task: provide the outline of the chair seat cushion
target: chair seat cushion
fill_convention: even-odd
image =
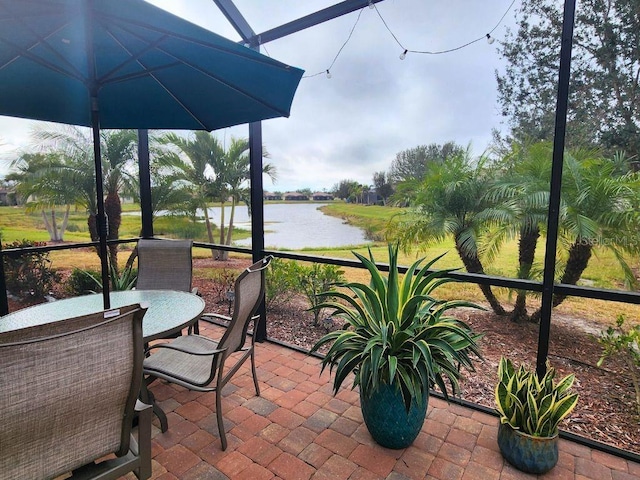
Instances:
[[[170,345],[175,348],[186,350],[185,352],[171,348],[157,348],[155,352],[145,359],[144,364],[145,373],[150,373],[163,379],[164,375],[182,380],[187,383],[199,386],[204,386],[210,383],[215,373],[214,366],[214,352],[218,346],[218,342],[199,335],[185,335],[171,341]]]

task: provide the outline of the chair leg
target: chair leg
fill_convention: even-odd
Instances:
[[[251,357],[251,365],[254,384],[257,396],[260,396],[260,390],[258,381],[257,376],[257,374],[255,362],[255,348],[256,347],[252,346]]]
[[[138,413],[139,422],[138,423],[138,454],[140,457],[140,466],[137,473],[138,479],[143,480],[149,479],[152,475],[151,458],[151,435],[152,409],[147,406],[143,410]]]
[[[155,380],[155,377],[148,377],[143,379],[140,392],[140,397],[143,402],[147,404],[152,406],[153,413],[156,415],[161,425],[161,432],[164,433],[168,430],[168,421],[165,413],[156,402],[153,394],[148,388],[148,384]]]
[[[227,447],[227,442],[226,435],[224,427],[222,412],[221,397],[221,390],[215,391],[216,397],[216,415],[221,442],[223,452]]]
[[[195,320],[197,321],[192,325],[188,327],[188,334],[193,334],[191,333],[198,335],[199,333],[199,320]]]

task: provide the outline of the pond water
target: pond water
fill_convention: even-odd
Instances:
[[[308,203],[284,203],[280,204],[265,204],[264,209],[265,248],[292,249],[337,247],[369,243],[362,229],[346,224],[341,219],[323,214],[318,208],[326,204]],[[236,207],[234,225],[242,229],[251,230],[250,220],[246,206]],[[213,222],[219,225],[220,219],[220,208],[210,208],[209,213]],[[248,238],[234,243],[239,246],[250,246],[252,239]],[[229,206],[225,210],[225,220],[228,224],[230,212]]]

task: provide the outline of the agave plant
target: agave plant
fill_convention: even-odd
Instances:
[[[130,266],[125,268],[120,272],[118,272],[112,263],[109,263],[111,291],[119,291],[130,290],[135,286],[137,278],[137,271]],[[84,271],[80,271],[87,276],[89,280],[93,282],[97,288],[96,291],[103,291],[103,286],[102,281],[100,277],[94,277],[91,273]]]
[[[558,433],[558,424],[572,412],[578,402],[578,395],[570,391],[576,377],[572,374],[567,376],[558,383],[554,384],[555,369],[548,366],[545,376],[541,379],[533,372],[521,365],[517,370],[511,361],[503,357],[499,363],[498,372],[499,380],[495,388],[495,397],[496,407],[500,415],[502,424],[508,424],[514,429],[536,437],[553,437]]]
[[[438,287],[454,280],[446,276],[453,270],[430,270],[440,256],[423,265],[425,259],[420,259],[411,265],[403,277],[399,274],[397,245],[389,245],[389,271],[386,277],[377,267],[369,249],[369,258],[353,252],[370,273],[370,285],[354,282],[337,284],[337,288],[319,294],[327,300],[316,307],[333,309],[335,315],[346,321],[345,328],[326,334],[312,347],[312,353],[327,344],[332,344],[322,362],[322,368],[336,369],[333,389],[336,394],[349,373],[354,373],[353,387],[359,386],[362,393],[370,397],[381,384],[394,385],[401,391],[405,408],[409,411],[412,399],[421,399],[428,395],[429,389],[436,385],[448,400],[445,379],[449,381],[454,394],[458,393],[462,367],[473,371],[472,356],[481,357],[477,342],[480,335],[473,333],[467,324],[446,314],[450,309],[461,307],[480,308],[466,301],[445,301],[434,299],[433,294]]]

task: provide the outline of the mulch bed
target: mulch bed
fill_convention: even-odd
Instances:
[[[563,425],[563,429],[640,455],[640,420],[635,414],[633,385],[622,363],[609,358],[601,368],[596,366],[602,350],[594,334],[597,329],[590,328],[576,319],[554,316],[549,349],[549,362],[558,370],[557,378],[574,372],[577,378],[575,388],[581,396],[577,408]],[[455,313],[476,331],[485,334],[481,341],[483,360],[476,362],[476,371],[465,375],[462,385],[462,398],[492,408],[497,366],[501,356],[507,356],[515,362],[535,366],[539,330],[537,325],[529,323],[517,324],[488,312],[462,310]],[[338,325],[314,325],[312,313],[306,311],[307,305],[304,298],[296,298],[284,305],[271,306],[267,315],[267,329],[269,338],[307,350],[325,333]],[[229,306],[224,296],[225,289],[213,282],[198,277],[198,268],[223,268],[234,272],[249,265],[249,261],[234,259],[224,262],[198,258],[194,262],[194,284],[206,302],[206,311],[227,314]],[[10,299],[10,312],[34,302]],[[65,296],[60,292],[54,292],[56,296]]]
[[[549,349],[549,361],[557,370],[557,380],[573,372],[576,376],[575,390],[581,395],[578,406],[561,428],[625,450],[640,454],[640,419],[635,415],[634,392],[633,385],[622,363],[613,358],[608,359],[602,367],[596,366],[602,350],[594,334],[598,330],[582,322],[572,318],[554,316]],[[463,399],[493,408],[494,404],[494,386],[497,379],[497,367],[501,356],[507,356],[517,364],[523,363],[535,367],[539,329],[538,325],[530,323],[517,324],[488,312],[480,312],[473,310],[462,310],[455,313],[476,331],[485,334],[480,343],[482,349],[483,361],[476,362],[476,372],[466,374],[461,386]],[[338,325],[314,325],[312,313],[305,311],[308,307],[305,298],[296,298],[283,305],[272,306],[267,313],[267,331],[269,337],[293,346],[307,350],[325,333]],[[226,314],[228,306],[215,292],[220,289],[210,286],[211,282],[193,280],[205,299],[209,310]],[[194,265],[196,269],[211,266],[221,268],[220,262],[198,259]],[[249,263],[235,260],[222,268],[242,268]]]

